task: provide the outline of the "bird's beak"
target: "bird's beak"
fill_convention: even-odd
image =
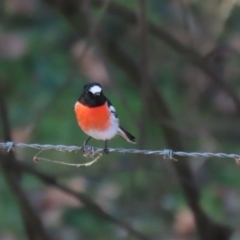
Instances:
[[[97,96],[100,96],[100,93],[98,92],[93,95]]]

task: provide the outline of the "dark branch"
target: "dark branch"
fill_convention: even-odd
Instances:
[[[50,238],[46,232],[41,221],[38,216],[35,212],[27,198],[19,182],[20,176],[20,172],[17,167],[13,168],[11,167],[16,166],[17,162],[16,161],[14,152],[10,151],[8,154],[4,155],[1,154],[0,163],[6,181],[11,191],[15,197],[19,205],[21,214],[25,227],[29,239],[36,240],[50,240]],[[11,141],[11,133],[9,121],[8,117],[7,106],[4,96],[3,84],[0,81],[0,111],[2,122],[2,127],[5,141]]]
[[[216,237],[221,234],[221,240],[227,240],[232,232],[230,228],[214,222],[205,214],[200,205],[200,195],[199,191],[196,186],[192,173],[188,165],[185,161],[179,161],[173,165],[178,176],[179,182],[182,188],[187,201],[195,216],[197,224],[198,231],[200,236],[202,240],[220,239]],[[184,150],[181,133],[175,128],[170,127],[166,122],[174,122],[174,119],[165,101],[160,92],[156,88],[153,83],[154,83],[153,79],[148,79],[148,88],[151,93],[151,97],[149,102],[153,103],[151,105],[151,119],[155,120],[162,128],[168,147],[172,149]],[[138,66],[130,57],[127,53],[123,51],[118,42],[112,40],[111,45],[105,48],[106,55],[120,68],[126,73],[127,73],[133,82],[138,86],[141,84],[141,70]],[[162,119],[163,115],[165,120],[163,124]],[[114,51],[112,51],[112,47],[114,47]]]
[[[240,100],[235,90],[227,84],[224,80],[220,73],[216,72],[212,66],[209,63],[206,58],[203,57],[198,53],[194,50],[186,46],[179,41],[175,38],[163,28],[151,22],[148,22],[148,29],[150,34],[151,34],[161,41],[164,41],[168,45],[174,50],[184,56],[184,58],[192,64],[196,66],[204,72],[213,82],[215,84],[219,87],[225,92],[226,92],[229,97],[231,97],[235,104],[240,116]],[[112,1],[109,5],[108,12],[117,16],[122,17],[120,18],[129,24],[133,24],[136,25],[138,22],[138,15],[134,11],[123,6],[122,5]],[[99,8],[103,0],[92,0],[92,5]],[[44,0],[47,1],[52,1],[50,0]]]
[[[182,54],[187,61],[196,66],[204,72],[213,82],[215,84],[223,90],[234,102],[238,111],[239,116],[240,114],[240,100],[236,92],[227,84],[219,73],[215,71],[213,67],[208,63],[207,59],[203,57],[198,53],[194,50],[186,46],[161,27],[153,23],[148,21],[147,23],[149,32],[151,34],[161,41],[163,41],[178,53]],[[88,30],[91,26],[87,20],[87,16],[82,7],[84,1],[79,1],[71,0],[67,1],[53,0],[42,0],[45,2],[55,8],[59,10],[76,29],[83,34],[87,35]],[[125,7],[117,2],[111,1],[108,5],[107,12],[119,17],[128,24],[132,24],[136,25],[138,22],[138,18],[137,13],[132,10]],[[91,7],[101,8],[104,4],[104,0],[91,0]],[[106,35],[104,39],[109,41]]]
[[[149,240],[149,238],[145,236],[141,233],[134,229],[128,224],[125,223],[111,215],[104,210],[87,196],[85,194],[74,191],[60,183],[55,178],[44,173],[40,171],[22,163],[23,162],[24,161],[20,161],[21,163],[16,163],[18,164],[12,166],[12,168],[20,168],[21,170],[38,178],[45,184],[47,185],[51,185],[74,197],[83,203],[84,203],[87,208],[91,209],[94,213],[111,222],[112,223],[117,225],[125,230],[130,234],[135,237],[141,240]]]

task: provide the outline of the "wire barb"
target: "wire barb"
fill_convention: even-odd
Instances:
[[[171,149],[165,149],[163,152],[163,158],[166,159],[177,161],[177,159],[173,157],[174,153]]]
[[[153,155],[158,155],[163,156],[164,159],[176,160],[178,160],[174,158],[174,156],[185,157],[203,157],[210,158],[208,157],[225,158],[229,158],[234,159],[239,165],[240,163],[240,155],[238,154],[217,153],[203,152],[202,153],[198,152],[187,152],[173,151],[169,149],[161,150],[145,150],[135,149],[113,148],[109,148],[109,152],[126,153],[138,154]],[[61,145],[39,144],[33,144],[21,143],[7,142],[4,142],[0,143],[0,149],[7,149],[7,152],[11,151],[12,149],[17,147],[20,148],[28,148],[37,149],[42,151],[47,150],[53,150],[65,152],[79,151],[82,150],[82,146],[69,146]],[[89,154],[93,154],[102,153],[104,149],[100,148],[96,148],[91,146],[86,146],[87,150],[88,150]]]
[[[13,151],[14,143],[15,142],[7,142],[8,147],[7,152],[9,153],[12,149]]]

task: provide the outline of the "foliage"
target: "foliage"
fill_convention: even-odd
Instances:
[[[93,4],[85,5],[90,24],[86,26],[84,20],[77,22],[78,26],[60,10],[60,6],[51,6],[51,1],[10,0],[5,2],[0,29],[0,76],[7,102],[13,140],[19,142],[29,142],[71,145],[81,145],[87,136],[77,126],[73,108],[85,82],[98,81],[103,85],[104,91],[116,108],[122,125],[138,138],[138,148],[155,149],[168,149],[169,144],[164,134],[164,126],[169,126],[180,133],[184,150],[193,151],[239,153],[239,110],[232,97],[221,84],[214,83],[209,75],[196,65],[196,61],[182,51],[175,51],[171,43],[158,40],[147,28],[147,64],[142,66],[144,55],[142,47],[141,31],[142,26],[135,22],[130,23],[122,16]],[[69,187],[88,195],[108,212],[155,239],[197,239],[196,226],[185,195],[180,186],[178,177],[171,163],[158,157],[125,155],[115,153],[103,156],[97,163],[87,168],[74,168],[43,162],[36,165],[31,161],[36,151],[23,149],[15,151],[17,158],[27,164],[54,176]],[[147,19],[153,23],[158,25],[185,46],[196,51],[238,96],[239,60],[239,6],[237,1],[165,1],[151,0],[147,2]],[[121,239],[128,236],[126,232],[98,216],[91,210],[63,195],[57,198],[53,189],[44,186],[35,177],[23,175],[22,182],[26,193],[50,233],[60,239]],[[225,159],[181,159],[189,164],[201,193],[201,205],[206,213],[214,220],[230,226],[238,232],[237,227],[240,215],[239,170],[235,163]],[[0,173],[0,239],[5,239],[10,235],[15,239],[25,239],[26,235],[20,216],[17,203]],[[80,153],[63,153],[48,151],[39,154],[49,159],[76,163],[87,161]],[[152,99],[151,85],[163,98],[175,121],[171,121],[163,114],[160,122],[155,106],[162,108],[161,104]],[[111,1],[140,14],[139,1],[116,1]],[[112,147],[133,147],[116,136],[109,144]],[[104,142],[91,140],[90,144],[102,148]],[[140,75],[136,76],[134,66],[138,69]],[[126,58],[119,54],[120,50],[126,54]],[[81,11],[78,17],[85,20]],[[129,65],[128,57],[135,65]],[[172,135],[172,142],[177,137]],[[179,223],[185,222],[184,227]],[[144,77],[144,68],[147,73]]]

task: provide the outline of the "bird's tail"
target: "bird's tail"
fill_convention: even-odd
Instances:
[[[117,134],[119,135],[127,141],[131,143],[134,143],[135,145],[136,141],[136,140],[134,136],[133,136],[122,128],[123,127],[119,127]]]

